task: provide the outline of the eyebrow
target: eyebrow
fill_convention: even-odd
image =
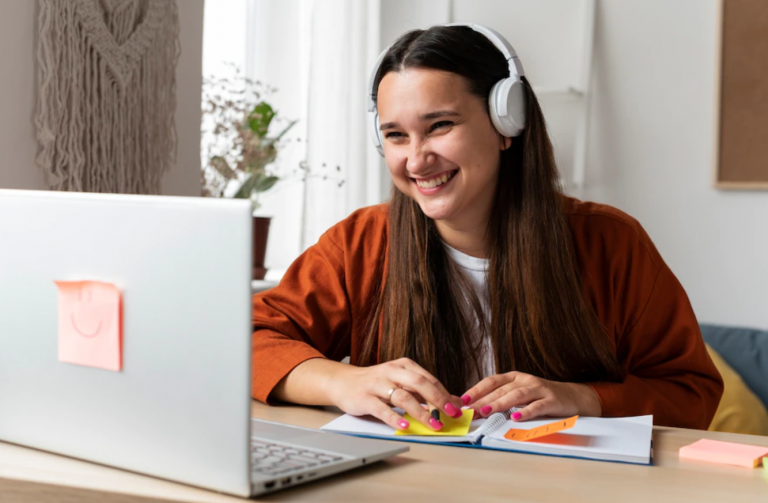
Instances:
[[[432,120],[437,118],[446,117],[457,117],[461,115],[457,112],[452,110],[440,110],[420,115],[419,118],[420,121]],[[397,122],[389,122],[380,125],[380,130],[384,131],[382,130],[393,128],[397,126]]]

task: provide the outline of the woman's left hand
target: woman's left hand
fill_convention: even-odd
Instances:
[[[468,390],[462,398],[464,403],[479,412],[483,418],[495,412],[505,411],[515,406],[524,408],[513,414],[513,420],[522,421],[544,416],[563,417],[575,415],[600,416],[602,411],[600,402],[594,390],[586,384],[551,381],[539,378],[532,375],[514,371],[508,373],[489,376]]]

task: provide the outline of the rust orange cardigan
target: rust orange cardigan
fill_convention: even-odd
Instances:
[[[615,208],[566,198],[565,205],[585,294],[608,333],[624,376],[622,383],[587,382],[598,394],[604,416],[626,416],[654,414],[654,424],[706,429],[715,413],[723,388],[722,379],[709,357],[687,295],[638,222]],[[388,209],[385,204],[359,210],[329,230],[291,265],[279,285],[253,297],[252,392],[254,398],[266,402],[274,386],[295,367],[308,359],[322,357],[338,360],[350,355],[352,364],[357,364],[367,319],[376,286],[383,278],[374,276],[387,255]]]

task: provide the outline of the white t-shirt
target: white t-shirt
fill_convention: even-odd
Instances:
[[[470,256],[459,251],[444,243],[445,248],[449,255],[454,261],[468,276],[473,285],[486,317],[487,326],[490,326],[490,318],[489,303],[486,290],[486,275],[489,265],[489,260]],[[487,335],[480,346],[481,352],[479,360],[481,367],[481,375],[474,371],[470,373],[469,381],[467,386],[467,390],[482,379],[495,373],[495,364],[490,339]],[[475,323],[475,330],[473,339],[477,345],[480,335],[477,329],[477,323]]]

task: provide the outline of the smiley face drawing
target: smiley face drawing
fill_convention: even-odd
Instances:
[[[122,303],[121,292],[114,284],[94,281],[55,281],[59,291],[58,316],[58,360],[64,362],[116,371],[122,370]]]
[[[78,335],[88,338],[92,338],[98,336],[101,331],[104,319],[103,313],[100,314],[101,308],[109,306],[102,306],[103,302],[99,302],[100,298],[94,301],[94,291],[98,291],[99,286],[95,285],[81,284],[78,290],[78,302],[71,312],[70,316],[72,327]],[[80,329],[77,323],[77,319],[85,319],[87,324],[92,324],[96,322],[95,328],[90,332],[85,331]]]

